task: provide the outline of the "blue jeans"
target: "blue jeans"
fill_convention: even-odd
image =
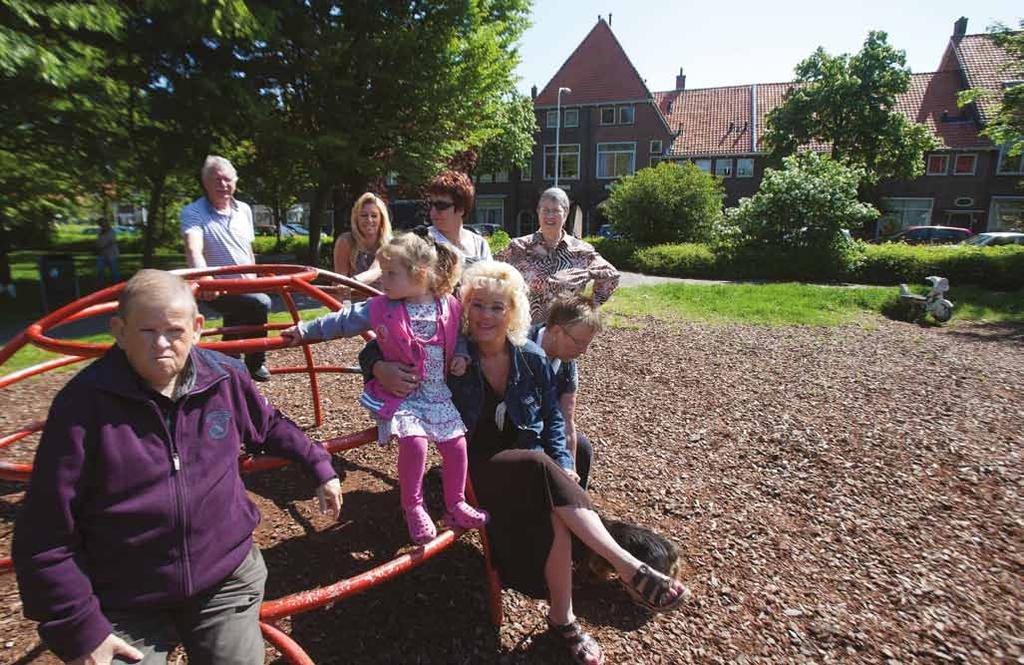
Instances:
[[[98,280],[101,282],[103,281],[103,272],[109,271],[111,282],[116,283],[121,281],[118,263],[118,257],[106,257],[101,255],[97,257],[95,269]]]
[[[168,655],[179,642],[183,644],[190,664],[209,665],[261,665],[264,661],[264,644],[258,621],[267,572],[260,550],[254,544],[248,555],[230,576],[214,588],[199,594],[177,606],[151,610],[103,611],[114,628],[114,634],[144,653],[143,665],[165,665]],[[114,658],[114,663],[130,663],[128,659]]]
[[[271,306],[271,301],[269,295],[262,293],[252,293],[250,294],[228,295],[221,296],[210,302],[210,306],[218,312],[222,314],[224,327],[247,325],[261,325],[266,324]],[[266,352],[258,351],[245,354],[245,363],[251,371],[259,368],[265,362]],[[267,337],[267,331],[261,333],[249,334],[229,334],[223,335],[222,339],[226,341],[250,338]]]

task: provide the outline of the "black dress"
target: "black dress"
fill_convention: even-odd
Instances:
[[[517,433],[509,418],[505,418],[504,427],[499,429],[495,415],[501,399],[484,379],[484,401],[479,420],[468,441],[470,476],[479,505],[490,513],[491,520],[486,528],[493,561],[503,585],[536,598],[548,598],[548,591],[544,575],[544,569],[553,541],[551,514],[553,507],[571,506],[592,509],[592,504],[586,492],[543,452],[516,448]]]

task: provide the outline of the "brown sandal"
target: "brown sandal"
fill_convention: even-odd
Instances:
[[[590,634],[585,632],[576,620],[564,625],[556,625],[548,616],[547,621],[549,630],[565,644],[574,663],[581,665],[603,665],[605,660],[603,652],[599,644]]]
[[[645,564],[641,564],[630,583],[620,578],[621,584],[634,600],[653,612],[665,612],[673,610],[691,597],[691,592],[677,580],[650,568]],[[677,583],[679,587],[679,593],[674,598],[671,593]]]

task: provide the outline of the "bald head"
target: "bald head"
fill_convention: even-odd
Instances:
[[[119,298],[117,315],[123,319],[127,318],[134,303],[143,302],[152,305],[173,306],[182,303],[189,305],[194,316],[198,310],[192,289],[184,279],[170,272],[152,269],[144,269],[137,272],[126,284]]]

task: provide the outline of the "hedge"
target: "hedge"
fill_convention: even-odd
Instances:
[[[784,251],[769,248],[731,252],[708,245],[688,243],[642,247],[630,241],[586,238],[603,256],[620,269],[654,275],[707,279],[741,279],[839,281],[886,285],[921,282],[929,275],[946,276],[953,285],[970,284],[996,290],[1015,290],[1024,288],[1024,246],[1008,246],[985,248],[962,246],[914,246],[896,243],[877,245],[856,243],[851,252],[848,265],[834,265],[834,258],[816,256],[808,252]]]

